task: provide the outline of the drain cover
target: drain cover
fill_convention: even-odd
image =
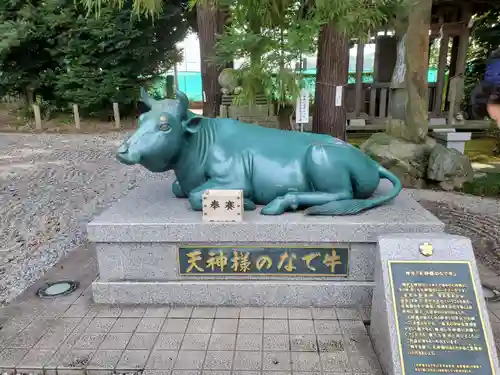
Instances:
[[[75,291],[78,287],[78,282],[72,281],[57,281],[59,282],[48,283],[37,290],[37,295],[42,298],[48,298],[52,297],[65,296],[70,294]]]

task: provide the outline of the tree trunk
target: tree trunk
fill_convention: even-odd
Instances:
[[[413,141],[419,142],[423,142],[427,136],[428,130],[428,66],[429,44],[429,34],[432,4],[432,0],[418,0],[410,9],[408,23],[408,27],[405,40],[405,54],[406,60],[405,85],[407,92],[405,127],[407,127],[407,132],[411,137]]]
[[[218,82],[218,77],[222,69],[213,64],[208,62],[208,59],[215,55],[215,46],[218,35],[222,34],[224,23],[224,19],[219,9],[213,1],[199,1],[197,4],[197,19],[198,35],[200,47],[202,86],[203,94],[204,92],[203,116],[212,117],[216,117],[219,112],[221,100],[221,91]]]
[[[343,93],[347,84],[348,76],[349,50],[348,46],[349,40],[345,34],[339,32],[336,28],[334,24],[330,23],[322,26],[319,35],[318,45],[317,66],[315,97],[312,128],[314,133],[320,133],[329,134],[342,140],[346,140],[346,107],[344,103],[345,95],[342,95],[342,101],[338,107],[335,102],[337,85],[341,87]]]

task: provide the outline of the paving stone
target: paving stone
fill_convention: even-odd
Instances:
[[[319,352],[343,352],[346,350],[343,339],[342,335],[317,335],[318,348]]]
[[[58,303],[55,303],[48,305],[45,310],[42,311],[39,315],[39,317],[50,318],[57,318],[63,316],[65,312],[69,309],[71,305],[69,304]]]
[[[99,350],[94,353],[87,366],[87,370],[100,369],[106,369],[113,370],[119,361],[123,353],[123,350]]]
[[[73,349],[80,350],[86,350],[84,349],[93,350],[98,349],[104,340],[107,334],[103,333],[84,333],[78,340],[73,347]]]
[[[264,309],[261,307],[242,307],[240,310],[240,319],[263,319],[264,317]]]
[[[332,306],[332,308],[311,308],[313,319],[330,320],[337,320],[337,316],[335,312],[335,310]]]
[[[184,338],[182,343],[181,350],[185,350],[192,351],[207,350],[210,337],[210,334],[185,334]]]
[[[234,353],[233,351],[208,351],[206,355],[205,361],[203,367],[204,370],[230,370],[232,366]]]
[[[95,351],[93,350],[80,350],[70,349],[66,354],[57,367],[58,371],[61,369],[84,369],[89,363],[92,356]]]
[[[238,326],[238,322],[240,322],[236,319],[215,319],[213,326],[212,333],[231,333],[235,334],[237,332]]]
[[[172,370],[168,369],[169,370],[149,370],[147,369],[142,372],[142,375],[170,375],[172,374]],[[195,375],[201,375],[201,372],[195,372]]]
[[[351,368],[353,372],[368,373],[382,373],[381,368],[378,359],[374,356],[367,357],[357,356],[349,358]]]
[[[234,358],[233,369],[236,370],[260,370],[262,366],[262,352],[240,351],[236,351],[234,354]]]
[[[179,350],[184,336],[184,334],[170,333],[160,333],[156,341],[155,350]]]
[[[120,317],[129,318],[142,318],[146,312],[146,308],[144,307],[123,307],[122,310]]]
[[[186,333],[209,333],[212,331],[212,327],[214,322],[214,319],[201,319],[191,318],[188,324],[186,331]]]
[[[293,371],[321,371],[320,358],[319,354],[317,352],[313,353],[307,352],[292,352],[292,367]]]
[[[188,323],[189,319],[181,318],[167,318],[162,328],[162,332],[169,333],[184,333],[186,330]]]
[[[288,318],[290,319],[303,320],[312,319],[312,315],[311,310],[310,308],[288,308]]]
[[[228,371],[222,370],[205,370],[200,374],[205,375],[233,375],[237,373],[237,372]],[[260,375],[260,372],[259,374],[256,375]]]
[[[156,338],[157,340],[158,334],[156,333],[143,333],[137,332],[133,334],[133,335],[128,344],[127,349],[146,350],[151,350],[155,344]]]
[[[215,318],[215,316],[217,308],[215,307],[195,307],[192,313],[192,318],[202,318],[211,319]]]
[[[291,335],[308,334],[315,334],[313,320],[289,320],[289,327],[290,333]]]
[[[136,329],[141,319],[139,318],[127,318],[119,317],[116,322],[111,329],[111,332],[116,333],[121,333],[134,332]]]
[[[263,320],[259,319],[240,319],[239,321],[238,330],[238,334],[241,333],[257,333],[262,334],[263,332]]]
[[[25,356],[29,350],[27,349],[5,349],[0,352],[0,368],[6,369],[9,368],[14,368]]]
[[[369,322],[371,318],[371,306],[360,306],[358,309],[360,315],[363,322]]]
[[[169,311],[168,316],[170,318],[190,318],[192,313],[193,308],[191,307],[174,307]]]
[[[174,368],[176,369],[197,370],[202,369],[205,357],[205,351],[196,351],[180,350],[177,357]],[[220,351],[216,353],[221,353]]]
[[[270,320],[265,318],[264,323],[264,334],[289,334],[288,320],[284,319],[274,319]]]
[[[317,339],[315,335],[290,335],[290,350],[293,352],[317,352],[318,350],[317,343]]]
[[[125,350],[122,355],[117,365],[116,366],[115,370],[124,370],[122,371],[131,370],[135,370],[144,368],[148,359],[150,352],[149,350]]]
[[[235,349],[236,338],[236,334],[212,334],[210,337],[208,348],[209,351],[220,350],[224,350],[229,351]]]
[[[238,333],[236,340],[236,351],[261,351],[263,347],[263,334],[242,334]]]
[[[47,372],[55,371],[56,369],[61,363],[65,358],[67,354],[79,339],[83,333],[85,333],[91,323],[91,319],[84,318],[80,322],[74,329],[73,331],[69,333],[65,339],[61,341],[56,352],[49,362],[45,364],[44,368],[47,375],[55,375],[53,374],[47,374]]]
[[[320,357],[322,366],[324,372],[330,371],[331,372],[339,371],[343,369],[348,369],[349,365],[347,355],[344,353],[320,353]]]
[[[154,350],[151,354],[146,365],[146,369],[157,370],[168,370],[173,368],[178,355],[178,351],[160,350]]]
[[[142,332],[149,333],[160,332],[161,329],[165,320],[164,318],[142,318],[139,324],[136,329],[137,332]]]
[[[288,313],[287,308],[282,308],[264,307],[264,318],[267,319],[288,319]]]
[[[286,351],[290,350],[290,337],[287,335],[281,335],[275,334],[273,335],[264,335],[263,346],[263,351]]]
[[[215,318],[220,319],[228,318],[231,319],[238,319],[240,314],[240,308],[232,307],[217,307],[216,314]]]
[[[64,312],[63,316],[66,317],[70,317],[68,318],[74,317],[78,318],[80,317],[82,318],[86,316],[90,310],[90,306],[86,305],[72,305]]]
[[[121,307],[114,305],[110,305],[112,306],[102,306],[97,313],[96,317],[99,318],[117,318],[121,315],[122,311]]]
[[[356,308],[348,308],[336,307],[335,310],[336,315],[338,320],[361,320],[361,316]]]
[[[145,318],[166,318],[170,310],[170,307],[148,307],[144,315]]]
[[[26,328],[26,330],[19,333],[7,342],[6,341],[6,346],[9,348],[30,349],[40,340],[44,332],[39,332],[41,331]]]
[[[174,369],[171,373],[171,375],[203,375],[207,373],[204,370],[203,372],[196,370],[176,370]],[[212,375],[219,375],[216,373]],[[224,374],[219,374],[222,375]]]
[[[341,334],[341,330],[339,322],[335,320],[314,320],[315,333],[320,334]]]
[[[291,371],[291,359],[290,352],[279,352],[273,351],[275,352],[263,352],[263,370],[272,371],[284,371],[282,370]]]
[[[345,337],[353,337],[361,339],[366,339],[367,333],[366,329],[364,325],[360,320],[356,321],[341,320],[343,321],[339,321],[342,333]]]
[[[56,351],[55,349],[50,350],[36,349],[31,349],[17,365],[17,372],[24,372],[20,370],[31,369],[43,369],[43,367],[52,357]],[[0,367],[2,367],[2,364],[0,364]]]
[[[121,350],[125,349],[133,334],[131,333],[108,333],[104,340],[100,345],[99,350]]]
[[[233,375],[261,375],[261,372],[259,371],[234,371],[230,374]],[[271,374],[274,375],[276,375],[276,373]]]
[[[87,332],[92,333],[105,333],[109,332],[116,322],[118,318],[94,318],[96,319],[92,320],[87,329]]]

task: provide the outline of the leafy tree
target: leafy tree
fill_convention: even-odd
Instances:
[[[136,102],[139,85],[155,79],[180,58],[174,44],[183,39],[187,30],[182,1],[171,0],[160,12],[153,23],[149,20],[133,17],[132,2],[127,2],[120,10],[106,5],[101,8],[99,18],[87,17],[86,9],[72,0],[47,0],[43,1],[13,0],[0,11],[0,30],[16,28],[17,32],[0,42],[0,86],[4,92],[23,92],[29,89],[54,105],[64,107],[76,102],[84,113],[95,113],[109,106],[112,101],[119,102],[124,110]]]
[[[196,24],[193,28],[197,31],[200,44],[202,87],[204,95],[203,111],[203,115],[214,117],[218,114],[221,98],[220,91],[218,87],[218,77],[223,68],[210,62],[208,58],[214,54],[217,37],[222,33],[227,20],[227,10],[219,5],[217,0],[188,0],[191,10],[196,9]],[[132,3],[132,10],[135,15],[145,15],[149,18],[155,19],[165,6],[169,5],[172,0],[130,0]],[[124,0],[78,0],[90,11],[94,11],[99,15],[102,7],[106,5],[115,6],[121,8],[124,4]],[[188,15],[187,24],[193,25],[193,15]]]
[[[219,39],[216,46],[217,53],[213,60],[218,64],[223,64],[233,59],[242,59],[246,61],[236,72],[238,80],[243,88],[242,94],[238,95],[238,100],[248,103],[253,103],[259,94],[265,94],[268,98],[276,100],[280,107],[294,101],[301,83],[301,75],[292,69],[292,64],[306,54],[314,53],[316,49],[316,38],[320,24],[312,17],[308,17],[305,6],[294,0],[240,0],[231,7],[231,25]]]

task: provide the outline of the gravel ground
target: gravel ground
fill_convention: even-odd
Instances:
[[[85,226],[91,218],[146,179],[158,178],[167,179],[167,174],[153,174],[140,167],[128,167],[116,161],[113,155],[121,140],[126,137],[126,133],[112,133],[100,135],[81,135],[29,134],[21,135],[0,133],[0,304],[6,303],[13,299],[72,249],[86,241]],[[478,258],[491,269],[500,274],[500,201],[444,192],[409,190],[412,195],[447,224],[447,232],[465,235],[472,239]]]
[[[8,302],[38,278],[71,249],[85,241],[85,227],[90,218],[146,179],[167,177],[163,175],[155,175],[142,168],[125,166],[114,159],[113,153],[122,139],[126,137],[126,133],[112,133],[104,135],[52,135],[46,134],[28,135],[0,134],[0,303]]]

